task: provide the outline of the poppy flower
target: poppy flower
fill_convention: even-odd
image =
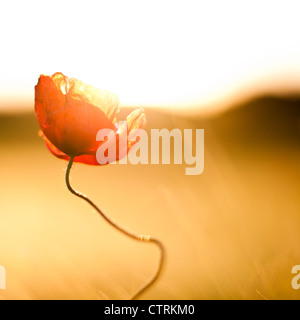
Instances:
[[[119,150],[119,143],[120,139],[126,139],[132,130],[143,128],[145,121],[145,117],[143,109],[136,109],[128,116],[126,121],[119,126],[116,119],[119,109],[120,102],[117,96],[105,90],[100,90],[90,85],[85,84],[79,80],[67,77],[61,73],[56,73],[51,76],[41,75],[35,88],[35,112],[41,128],[40,134],[43,138],[49,150],[56,156],[62,159],[69,160],[70,156],[74,158],[74,162],[79,162],[94,165],[99,165],[96,156],[96,152],[99,147],[105,141],[96,141],[97,132],[102,129],[112,129],[116,134],[116,138],[114,142],[116,149],[115,158],[107,162],[112,162],[126,156],[130,148],[135,142],[127,142],[127,146],[126,150]]]

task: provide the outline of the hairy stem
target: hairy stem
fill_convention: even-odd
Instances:
[[[158,268],[156,272],[152,278],[141,288],[136,292],[132,298],[132,300],[136,299],[143,293],[150,288],[151,285],[157,280],[161,273],[164,261],[165,255],[165,250],[163,244],[158,240],[149,236],[139,235],[135,234],[124,229],[114,222],[104,214],[102,210],[97,206],[85,195],[79,192],[72,187],[70,183],[70,171],[73,165],[74,157],[70,157],[67,168],[65,178],[67,187],[70,192],[76,196],[84,200],[90,204],[109,224],[122,233],[127,236],[133,239],[138,241],[152,243],[156,245],[160,250],[160,258]]]

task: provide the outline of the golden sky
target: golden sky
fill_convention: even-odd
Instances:
[[[269,91],[281,92],[286,90],[300,91],[300,42],[298,34],[300,27],[299,13],[300,7],[299,1],[252,1],[160,1],[111,1],[9,1],[1,5],[0,102],[0,109],[25,105],[30,106],[33,100],[33,88],[40,74],[52,74],[59,71],[100,88],[107,89],[118,94],[122,105],[133,106],[206,107],[217,106],[246,94]]]

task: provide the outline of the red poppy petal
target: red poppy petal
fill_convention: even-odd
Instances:
[[[95,138],[97,133],[100,129],[107,128],[113,129],[114,127],[112,119],[107,117],[105,113],[101,108],[89,103],[93,98],[88,96],[94,94],[97,90],[90,86],[84,86],[81,82],[74,79],[69,80],[59,72],[50,77],[46,76],[41,76],[35,90],[36,97],[35,102],[35,108],[38,120],[44,133],[51,142],[60,150],[66,154],[71,155],[77,155],[84,154],[89,150],[96,147],[98,144]],[[112,103],[112,110],[110,116],[114,115],[118,111],[117,104],[113,94],[109,100],[110,94],[106,91],[103,100],[106,104],[102,107],[105,111],[108,107],[109,103]],[[98,101],[102,94],[98,93]]]
[[[94,87],[90,85],[84,84],[82,81],[72,78],[69,81],[68,98],[72,97],[72,99],[81,101],[86,103],[98,107],[103,112],[110,121],[110,122],[114,123],[116,119],[116,115],[120,112],[120,103],[117,95],[113,94],[106,90],[101,90]]]
[[[63,159],[68,160],[69,158],[70,157],[58,149],[55,145],[51,143],[47,137],[45,135],[41,129],[39,132],[39,134],[43,139],[45,141],[46,145],[50,152],[56,156],[57,157],[61,159]]]
[[[96,141],[97,132],[102,129],[111,129],[117,132],[116,139],[112,139],[108,142],[111,148],[116,148],[116,155],[112,157],[117,159],[108,159],[108,163],[120,159],[126,155],[129,149],[135,142],[127,142],[128,135],[135,129],[139,129],[143,127],[145,122],[145,117],[143,109],[138,109],[132,112],[127,118],[127,129],[123,123],[118,129],[115,123],[116,115],[119,111],[119,101],[116,95],[112,94],[107,91],[99,90],[76,79],[69,79],[61,73],[56,73],[51,76],[52,77],[41,75],[35,89],[35,111],[42,131],[42,135],[50,151],[59,158],[68,160],[70,156],[75,156],[74,161],[88,164],[99,165],[96,159],[96,153],[102,142]]]
[[[126,156],[129,150],[137,141],[127,141],[129,134],[134,130],[143,128],[145,124],[145,116],[144,111],[141,107],[140,109],[137,109],[130,113],[127,117],[127,123],[126,123],[122,124],[118,129],[117,134],[117,160],[119,160]],[[123,142],[125,138],[127,142],[127,144],[123,143],[120,149],[119,142],[119,141],[123,140]],[[126,125],[127,124],[127,133],[126,130]]]
[[[98,166],[102,164],[99,164],[97,160],[95,155],[81,155],[83,156],[78,156],[74,158],[74,162],[75,162],[91,165],[98,165]]]
[[[144,127],[146,120],[144,110],[143,108],[139,108],[130,113],[128,117],[127,115],[127,119],[128,133],[132,130],[136,129],[140,129]]]
[[[141,129],[145,126],[146,120],[144,112],[144,109],[140,108],[135,110],[127,117],[128,135],[132,133],[133,133],[133,131],[137,129]],[[128,141],[128,152],[130,148],[131,147],[138,141]],[[133,134],[132,138],[135,137]]]
[[[47,136],[49,140],[57,146],[62,145],[62,138],[60,132],[56,126],[56,115],[57,111],[64,107],[66,103],[66,98],[58,88],[54,81],[49,76],[41,75],[39,79],[38,83],[35,87],[35,112],[39,123],[42,130]]]
[[[43,133],[44,132],[40,131],[39,134],[44,140],[50,152],[57,157],[61,159],[63,159],[69,161],[70,157],[61,151],[52,144]],[[78,156],[74,158],[74,162],[82,163],[90,165],[100,165],[97,161],[95,154],[93,155],[84,155]]]
[[[66,110],[61,110],[61,116],[58,121],[57,125],[59,128],[63,128],[62,132],[64,144],[63,145],[63,149],[66,153],[75,155],[84,154],[89,150],[97,146],[96,136],[98,131],[104,128],[113,129],[114,127],[112,123],[100,109],[94,106],[78,100],[74,100],[68,96],[67,99]]]

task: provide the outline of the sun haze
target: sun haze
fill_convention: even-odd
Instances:
[[[300,76],[300,43],[294,32],[300,29],[300,22],[298,18],[297,1],[229,1],[153,1],[149,2],[133,1],[85,1],[83,6],[83,1],[52,1],[46,4],[39,1],[10,1],[2,5],[1,30],[9,30],[2,33],[1,46],[0,75],[0,109],[33,105],[33,87],[41,73],[50,75],[56,72],[62,72],[70,77],[74,77],[100,88],[110,90],[118,94],[122,105],[130,106],[179,107],[215,108],[229,100],[258,91],[299,90]]]

